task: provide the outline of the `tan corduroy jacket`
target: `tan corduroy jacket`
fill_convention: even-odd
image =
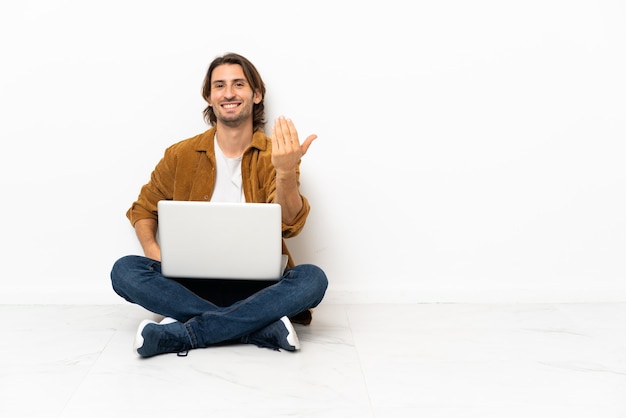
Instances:
[[[142,187],[138,198],[128,210],[126,215],[133,226],[137,220],[148,218],[158,220],[157,203],[162,200],[210,201],[214,189],[216,177],[216,167],[214,147],[215,127],[199,135],[176,143],[166,149],[163,157],[152,172],[149,182]],[[253,136],[251,145],[243,154],[241,167],[244,196],[247,202],[273,203],[276,196],[276,187],[275,170],[271,162],[271,141],[263,132],[257,131]],[[302,195],[303,208],[291,225],[282,224],[283,244],[283,253],[289,256],[288,266],[293,268],[294,262],[285,243],[285,239],[298,235],[303,228],[310,209],[308,200]],[[298,165],[297,171],[298,183],[300,174]]]

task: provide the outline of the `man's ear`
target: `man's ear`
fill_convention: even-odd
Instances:
[[[256,90],[254,96],[253,100],[255,104],[259,104],[263,99],[263,97],[260,90]]]

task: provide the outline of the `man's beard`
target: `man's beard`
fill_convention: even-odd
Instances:
[[[239,114],[230,116],[225,116],[220,112],[216,114],[216,119],[221,123],[229,127],[237,127],[241,125],[241,123],[245,122],[251,116],[253,111],[253,107],[249,106],[241,111]]]

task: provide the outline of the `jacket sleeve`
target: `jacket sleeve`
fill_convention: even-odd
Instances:
[[[283,238],[289,238],[297,236],[303,229],[307,218],[310,211],[310,206],[307,198],[301,195],[303,206],[300,212],[295,219],[292,224],[288,225],[284,223],[282,225],[282,234]]]
[[[303,206],[299,213],[291,224],[282,223],[282,232],[283,238],[289,238],[297,236],[303,229],[305,225],[305,223],[310,211],[310,205],[307,198],[301,194],[300,195]],[[275,172],[273,172],[272,185],[270,194],[274,201],[276,194],[276,185]],[[296,169],[297,183],[299,189],[300,186],[300,165],[299,163]]]
[[[149,182],[142,186],[140,193],[137,199],[128,210],[126,215],[130,222],[133,226],[139,219],[158,219],[157,205],[160,200],[168,200],[172,198],[175,174],[175,162],[170,147],[165,152],[164,156],[159,162],[151,174]]]

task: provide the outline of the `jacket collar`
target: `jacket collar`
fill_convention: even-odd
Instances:
[[[216,128],[212,127],[200,135],[196,144],[196,151],[214,152],[214,139]],[[264,132],[260,130],[254,132],[252,140],[249,148],[256,148],[261,151],[265,151],[268,146],[268,141],[266,136]]]

